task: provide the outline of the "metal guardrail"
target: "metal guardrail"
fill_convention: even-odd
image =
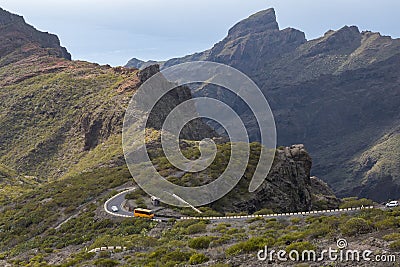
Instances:
[[[90,253],[94,253],[103,251],[118,250],[123,250],[123,251],[127,249],[126,247],[120,246],[104,246],[106,247],[101,247],[92,249],[86,252]]]
[[[368,207],[359,207],[351,208],[337,209],[329,210],[313,211],[297,212],[291,213],[293,212],[287,213],[281,213],[262,215],[247,215],[239,216],[241,215],[231,216],[218,216],[200,217],[189,216],[185,217],[185,216],[181,217],[180,220],[199,219],[212,220],[220,220],[233,219],[254,218],[258,217],[262,218],[275,217],[294,216],[299,215],[305,215],[316,214],[325,213],[342,212],[360,210],[368,209],[372,209],[375,207],[371,206],[366,206]]]
[[[108,210],[107,207],[108,203],[114,198],[118,196],[126,193],[135,189],[137,189],[133,187],[131,188],[130,188],[120,192],[112,197],[113,198],[108,199],[104,204],[104,210],[109,214],[114,216],[123,217],[133,217],[133,214],[132,216],[121,214],[115,213]]]
[[[211,220],[217,220],[238,219],[251,218],[262,217],[260,218],[277,217],[292,216],[303,215],[318,214],[325,213],[342,212],[359,210],[368,209],[373,209],[375,206],[367,206],[365,207],[360,207],[348,208],[314,211],[293,212],[285,213],[279,213],[263,215],[245,215],[239,216],[241,215],[227,216],[210,216],[206,217],[198,216],[184,216],[180,217],[174,216],[161,216],[167,218],[174,218],[180,220],[198,219]],[[135,187],[122,191],[106,201],[104,204],[104,208],[107,213],[114,216],[129,218],[134,217],[133,215],[129,215],[121,214],[110,212],[107,208],[108,203],[114,198],[122,194],[124,194],[133,190],[136,189]],[[156,218],[151,219],[154,221],[162,222],[164,220]]]

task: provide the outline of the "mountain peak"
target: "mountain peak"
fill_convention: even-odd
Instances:
[[[352,36],[360,36],[361,33],[358,27],[356,26],[348,26],[346,25],[344,26],[338,30],[334,31],[335,30],[330,30],[327,32],[326,32],[324,36],[330,36],[335,35],[335,36],[339,35]]]
[[[279,29],[279,27],[276,18],[275,10],[272,8],[264,10],[258,12],[239,22],[235,25],[229,30],[228,35],[234,37],[243,36],[252,33],[264,32],[270,30],[274,31]]]
[[[16,15],[9,12],[0,8],[0,25],[6,25],[11,23],[20,22],[24,23],[25,22],[22,16]]]
[[[32,26],[26,23],[23,17],[9,12],[0,8],[0,55],[1,61],[0,66],[6,65],[28,57],[32,55],[53,56],[70,60],[71,56],[65,47],[61,47],[59,38],[55,35],[46,32],[42,32],[36,29]]]

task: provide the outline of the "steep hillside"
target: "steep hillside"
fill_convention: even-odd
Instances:
[[[354,188],[350,193],[351,194],[365,196],[371,196],[382,201],[386,199],[394,199],[399,198],[400,186],[399,180],[397,178],[400,172],[400,132],[398,127],[386,134],[373,145],[354,158],[345,165],[348,176],[345,178],[352,177],[356,177],[360,182],[362,186]]]
[[[145,80],[158,71],[158,67],[153,66],[141,71],[136,69],[116,68],[78,61],[69,61],[70,57],[65,48],[60,47],[58,38],[54,35],[40,32],[24,22],[23,18],[1,10],[0,15],[0,62],[0,106],[0,161],[22,175],[37,176],[42,179],[56,179],[66,175],[71,175],[102,166],[118,166],[124,164],[121,145],[122,122],[127,105],[134,92]],[[174,107],[181,102],[192,97],[187,87],[178,87],[169,94],[154,111],[150,126],[157,127],[151,123],[163,118]],[[192,123],[192,133],[187,130],[183,134],[188,138],[198,138],[211,135],[211,131],[198,120]]]
[[[124,164],[121,146],[121,138],[122,124],[125,110],[132,95],[142,82],[141,78],[147,70],[140,72],[136,69],[113,68],[85,62],[72,61],[51,57],[29,57],[0,69],[0,75],[5,77],[2,81],[0,94],[2,114],[0,114],[0,122],[2,126],[0,133],[1,139],[0,160],[17,171],[24,174],[52,178],[60,177],[70,172],[77,172],[105,164],[109,166]],[[154,113],[153,118],[160,119],[171,109],[179,103],[191,97],[189,89],[181,87],[174,90],[165,100]],[[207,135],[208,128],[197,123],[193,125],[194,133],[186,132],[186,137],[199,137]],[[97,148],[99,152],[92,152]]]
[[[304,143],[313,156],[315,164],[312,172],[329,183],[342,197],[353,194],[370,197],[380,201],[400,197],[400,190],[389,190],[376,192],[375,188],[400,184],[398,169],[393,165],[384,165],[392,170],[379,170],[383,165],[375,165],[373,183],[359,173],[359,167],[356,159],[362,155],[362,159],[373,152],[377,143],[399,125],[400,103],[399,71],[400,67],[400,40],[368,31],[360,32],[356,26],[345,26],[337,31],[329,30],[323,37],[313,40],[306,40],[303,32],[290,28],[279,30],[274,10],[269,9],[257,13],[238,23],[228,31],[228,36],[209,50],[181,58],[171,59],[161,64],[165,67],[193,60],[207,60],[227,64],[237,68],[248,75],[256,82],[268,99],[275,117],[278,130],[278,145],[286,145],[296,143]],[[217,98],[232,105],[249,127],[252,140],[258,140],[258,133],[256,125],[249,109],[233,95],[220,88],[209,86],[193,91],[195,96],[207,96]],[[384,158],[397,157],[400,153],[400,148],[385,147],[389,142],[382,142],[380,150]],[[143,62],[135,61],[136,66],[140,67]]]
[[[396,164],[385,166],[386,170],[380,169],[381,165],[375,166],[374,186],[370,183],[366,183],[358,173],[359,166],[353,159],[358,158],[362,153],[366,158],[384,135],[398,136],[398,132],[392,130],[400,123],[398,102],[400,102],[399,87],[399,71],[398,64],[400,57],[396,56],[369,68],[346,72],[338,76],[328,76],[296,86],[282,87],[280,93],[271,92],[271,96],[277,96],[271,104],[275,108],[280,143],[295,140],[306,140],[306,144],[313,153],[315,161],[315,173],[330,183],[342,196],[355,194],[361,196],[366,196],[381,201],[400,196],[397,190],[384,190],[374,191],[373,187],[388,188],[387,184],[399,184],[398,175]],[[383,148],[390,143],[381,143],[382,157],[396,161],[400,152],[399,146]],[[288,100],[292,102],[293,108],[289,110],[282,105]],[[393,175],[389,177],[384,172],[388,172]]]
[[[37,177],[29,176],[24,176],[18,175],[16,171],[0,163],[0,206],[2,211],[5,206],[10,204],[16,198],[28,190],[34,189],[41,181]]]

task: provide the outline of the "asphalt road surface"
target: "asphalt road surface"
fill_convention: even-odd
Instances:
[[[106,211],[106,212],[115,216],[126,217],[134,217],[132,212],[125,210],[122,205],[124,204],[126,194],[135,190],[137,189],[135,188],[130,188],[128,189],[123,191],[117,194],[105,202],[104,207]],[[119,210],[115,212],[111,209],[112,206],[116,206]]]
[[[361,207],[344,209],[340,209],[317,211],[300,212],[290,213],[286,213],[263,215],[256,215],[236,216],[214,217],[189,217],[183,216],[177,219],[185,220],[186,219],[198,219],[203,218],[203,219],[224,221],[246,219],[257,217],[261,217],[272,218],[300,216],[324,215],[338,215],[344,213],[349,213],[365,209],[381,208],[380,209],[385,207],[377,207],[369,206],[367,207]],[[135,188],[129,188],[117,194],[105,202],[104,207],[105,211],[111,215],[115,216],[124,217],[134,217],[132,212],[128,211],[123,208],[123,202],[124,204],[126,194],[127,194],[137,189]],[[160,217],[155,214],[154,220],[159,221],[166,221],[171,218],[164,217]],[[115,205],[119,210],[115,212],[110,208]]]

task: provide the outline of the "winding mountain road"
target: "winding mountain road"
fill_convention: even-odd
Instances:
[[[125,191],[120,192],[111,198],[106,201],[104,205],[104,208],[106,212],[114,216],[125,217],[134,217],[132,212],[128,211],[123,207],[123,202],[124,204],[126,194],[136,190],[136,187],[132,187],[124,190]],[[112,206],[115,206],[119,209],[116,212],[112,211]]]
[[[198,219],[216,220],[223,221],[236,220],[253,218],[257,217],[274,218],[284,217],[301,216],[308,216],[317,214],[332,215],[338,215],[344,213],[353,212],[358,210],[369,209],[373,209],[375,206],[368,206],[364,207],[359,207],[327,210],[315,211],[300,212],[280,213],[264,215],[225,216],[199,217],[194,217],[184,216],[175,218],[179,220]],[[105,202],[104,207],[105,211],[109,214],[114,216],[123,217],[134,217],[133,213],[126,210],[123,206],[125,199],[125,195],[137,189],[135,187],[131,187],[124,190],[120,192]],[[159,221],[166,221],[170,218],[164,217],[160,217],[155,214],[157,216],[152,220]],[[115,212],[110,208],[115,205],[119,210]]]

